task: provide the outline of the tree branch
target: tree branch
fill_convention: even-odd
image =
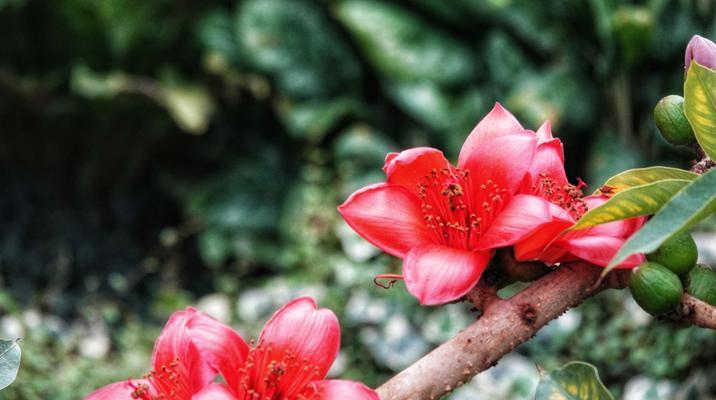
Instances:
[[[703,328],[716,329],[716,307],[702,301],[688,294],[684,294],[681,306],[681,320]]]
[[[629,271],[615,270],[604,279],[600,286],[596,286],[603,268],[582,262],[577,262],[565,265],[535,281],[528,287],[510,299],[504,300],[497,298],[491,290],[479,284],[467,298],[476,306],[484,311],[479,319],[456,336],[434,350],[378,388],[377,392],[382,400],[412,400],[437,399],[470,380],[474,375],[495,365],[499,359],[530,338],[550,321],[560,316],[567,310],[578,305],[588,298],[605,289],[627,287]],[[684,295],[682,319],[699,326],[716,329],[716,308],[698,300],[689,295]],[[488,295],[488,299],[479,299],[480,294]]]

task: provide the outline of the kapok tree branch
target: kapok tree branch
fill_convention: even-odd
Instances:
[[[684,294],[679,312],[681,320],[703,328],[716,329],[716,307],[702,301],[688,294]]]
[[[600,286],[596,286],[603,268],[582,262],[565,265],[535,281],[527,288],[510,299],[501,300],[486,288],[479,285],[467,298],[477,307],[483,309],[483,313],[477,321],[454,337],[425,356],[378,388],[377,392],[382,400],[414,400],[437,399],[470,380],[474,375],[493,366],[506,354],[535,335],[542,327],[569,309],[578,305],[588,298],[607,288],[625,288],[628,283],[628,271],[616,270],[607,275]],[[685,294],[680,318],[702,327],[716,329],[716,308]],[[489,300],[479,299],[480,294],[489,296]]]

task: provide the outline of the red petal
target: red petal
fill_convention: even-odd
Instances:
[[[536,135],[538,139],[538,143],[541,144],[545,142],[550,141],[554,139],[553,135],[551,131],[551,122],[547,119],[539,128],[536,132]]]
[[[383,184],[376,184],[364,188],[352,194],[338,209],[348,224],[361,236],[384,251],[397,257],[403,258],[410,248],[423,241],[429,240],[430,234],[424,222],[419,199],[402,186]]]
[[[461,166],[465,169],[470,171],[471,182],[478,186],[485,183],[489,180],[498,185],[499,189],[505,189],[507,196],[514,194],[520,187],[536,152],[536,138],[533,134],[510,134],[482,142],[479,147],[472,150],[470,155]]]
[[[189,334],[202,355],[212,367],[220,373],[231,387],[238,387],[240,378],[239,372],[249,351],[249,347],[236,331],[230,327],[204,314],[196,313],[188,322]]]
[[[191,400],[236,400],[236,398],[227,387],[221,384],[215,383],[208,386],[200,392],[194,395]]]
[[[389,154],[386,158],[386,163],[383,169],[387,176],[386,182],[390,184],[394,184],[403,186],[413,193],[418,193],[418,185],[435,169],[439,170],[450,167],[449,163],[445,158],[442,152],[436,149],[427,147],[419,147],[406,150],[396,155]]]
[[[563,250],[549,252],[549,255],[545,254],[549,245],[553,243],[557,238],[561,236],[566,229],[573,225],[575,221],[569,213],[560,207],[552,203],[549,203],[549,212],[551,216],[551,221],[543,225],[537,230],[515,243],[514,250],[516,259],[521,261],[532,260],[537,260],[552,264],[559,261],[558,255],[567,252]]]
[[[462,146],[459,156],[458,162],[458,166],[462,167],[467,161],[475,150],[483,145],[482,143],[507,134],[522,133],[524,129],[517,120],[510,112],[503,108],[498,101],[493,108],[473,129]]]
[[[541,174],[548,174],[548,177],[555,181],[559,186],[563,186],[568,183],[564,166],[563,145],[559,139],[554,139],[542,143],[537,146],[536,152],[528,171],[528,178],[525,179],[525,186],[523,186],[522,191],[528,193],[531,191],[531,187],[538,184],[541,178]]]
[[[314,387],[313,391],[320,394],[320,399],[325,400],[380,400],[376,392],[359,382],[343,380],[326,380],[312,383]]]
[[[323,379],[336,357],[340,346],[340,329],[338,320],[334,313],[327,309],[317,309],[315,301],[309,297],[301,297],[293,300],[277,311],[267,323],[260,336],[259,344],[272,350],[266,354],[267,360],[256,360],[256,365],[267,365],[273,360],[281,361],[288,352],[301,362],[306,361],[308,368],[296,368],[285,375],[280,383],[281,393],[288,398],[304,389],[310,381]],[[313,375],[314,367],[317,374]]]
[[[495,218],[486,232],[482,235],[478,244],[479,249],[492,249],[511,245],[525,238],[534,232],[542,229],[543,225],[550,224],[550,232],[555,229],[553,222],[562,226],[562,231],[574,223],[566,211],[538,196],[519,194],[512,198],[506,206]]]
[[[130,385],[130,381],[122,381],[110,384],[103,387],[86,396],[84,400],[131,400],[133,399],[132,395],[135,389]],[[146,380],[132,380],[131,383],[135,385],[143,384],[147,385],[148,384]]]
[[[559,246],[567,250],[576,257],[600,266],[607,266],[624,242],[624,239],[604,236],[584,236],[586,237],[575,238],[567,240],[560,240]],[[630,256],[624,263],[622,263],[617,268],[632,268],[643,262],[644,258],[641,254]]]
[[[491,256],[491,252],[487,251],[476,252],[456,249],[433,243],[424,243],[414,248],[407,254],[403,264],[403,274],[407,290],[424,305],[432,305],[441,304],[456,300],[465,295],[479,280]]]
[[[152,368],[156,371],[161,371],[163,367],[167,366],[178,359],[181,365],[178,378],[183,386],[190,387],[193,394],[200,390],[213,380],[216,375],[216,370],[210,366],[208,362],[202,358],[196,346],[192,340],[189,327],[189,321],[197,315],[196,310],[189,308],[185,311],[173,313],[155,344],[152,362]]]

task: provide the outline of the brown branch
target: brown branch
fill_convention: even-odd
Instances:
[[[581,262],[565,265],[535,281],[527,288],[510,299],[502,300],[496,297],[493,290],[485,285],[478,285],[468,296],[468,300],[484,311],[479,319],[456,336],[431,352],[381,386],[376,390],[382,400],[412,400],[437,399],[470,380],[474,375],[495,365],[499,359],[530,338],[546,324],[600,291],[610,288],[622,288],[627,287],[629,272],[622,270],[613,271],[602,282],[600,286],[596,286],[603,268]],[[689,295],[684,295],[681,319],[702,327],[716,329],[716,308],[698,300]],[[488,299],[480,299],[480,295],[486,295]]]
[[[703,328],[716,329],[716,307],[702,301],[688,294],[684,294],[680,310],[681,320]]]

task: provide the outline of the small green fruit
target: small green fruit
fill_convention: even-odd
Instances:
[[[700,300],[712,305],[716,305],[716,272],[707,266],[702,265],[698,265],[689,272],[689,283],[687,292]]]
[[[664,139],[673,145],[687,145],[695,142],[695,136],[693,130],[684,113],[684,98],[676,95],[670,95],[661,99],[657,104],[654,110],[654,117],[656,125]]]
[[[673,272],[680,275],[687,273],[695,266],[698,257],[698,253],[696,245],[691,235],[687,232],[682,232],[673,236],[666,241],[654,252],[646,256],[648,260],[661,264],[668,268]]]
[[[645,262],[635,269],[631,275],[629,285],[632,295],[636,302],[646,311],[653,315],[658,315],[663,314],[672,310],[681,302],[683,291],[683,287],[677,275],[665,267],[657,263],[651,262]]]

